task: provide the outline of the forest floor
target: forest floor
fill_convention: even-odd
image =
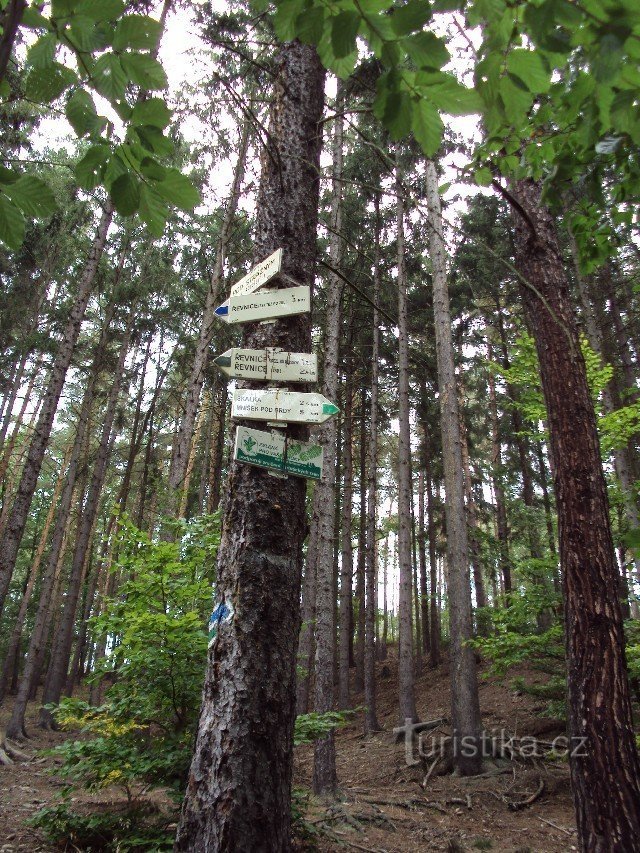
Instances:
[[[516,853],[560,853],[577,849],[574,815],[566,761],[511,761],[491,770],[493,775],[465,779],[433,774],[423,789],[424,766],[406,766],[404,740],[397,741],[392,729],[398,725],[396,662],[393,649],[385,662],[378,664],[378,718],[383,730],[369,739],[362,736],[362,712],[336,734],[337,766],[341,802],[328,806],[310,796],[304,816],[313,833],[311,844],[303,849],[315,849],[321,852],[357,850],[384,853],[436,850],[442,851],[489,850]],[[34,703],[27,718],[27,728],[32,736],[25,749],[34,757],[28,762],[0,768],[0,853],[46,853],[58,849],[47,843],[42,834],[25,823],[39,809],[57,804],[62,782],[49,772],[54,766],[54,759],[38,755],[39,750],[50,748],[70,737],[66,732],[44,732],[34,726],[37,707]],[[542,706],[529,696],[517,693],[507,685],[490,678],[481,681],[480,696],[485,729],[520,736],[528,735],[550,740],[562,733],[562,725],[541,716]],[[446,664],[435,670],[426,670],[416,683],[417,711],[422,721],[449,717],[449,676]],[[311,785],[313,747],[305,746],[296,749],[294,785],[309,789]],[[106,790],[98,796],[80,793],[77,798],[87,809],[110,798]],[[513,805],[539,793],[542,781],[544,789],[530,806],[513,811]],[[6,721],[10,708],[0,708],[0,728]],[[446,724],[432,732],[438,738],[449,731]],[[120,796],[114,792],[109,806],[116,807]],[[363,696],[355,694],[354,705],[362,704]],[[533,673],[519,672],[533,679]]]

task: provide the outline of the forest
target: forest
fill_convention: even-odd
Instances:
[[[230,853],[466,851],[634,853],[640,846],[640,6],[632,0],[0,0],[0,851],[226,851]]]

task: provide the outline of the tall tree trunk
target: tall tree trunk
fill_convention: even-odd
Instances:
[[[429,573],[430,593],[429,600],[431,633],[430,666],[434,668],[440,665],[440,652],[441,636],[438,591],[438,572],[436,546],[436,533],[434,515],[434,502],[430,450],[426,440],[426,430],[425,432],[425,467],[426,489],[427,531],[429,546]]]
[[[209,655],[198,734],[175,846],[183,851],[290,851],[290,807],[295,701],[296,649],[300,624],[300,588],[303,542],[307,532],[305,512],[306,482],[300,478],[277,479],[254,467],[233,462],[230,467],[218,563],[217,601],[233,608],[233,618],[221,625]],[[255,255],[258,260],[282,246],[284,272],[309,286],[313,283],[318,199],[324,73],[315,49],[293,41],[282,46],[274,62],[276,76],[267,156],[262,161],[263,170],[257,205]],[[303,315],[266,324],[246,324],[243,335],[243,347],[279,346],[288,351],[309,351],[311,346],[311,318]],[[307,434],[304,428],[289,427],[288,433],[298,438]]]
[[[316,433],[316,438],[324,449],[323,478],[315,485],[312,524],[317,527],[316,542],[316,636],[314,709],[316,713],[325,713],[333,709],[334,691],[334,656],[336,637],[336,628],[334,618],[334,570],[337,423],[333,417],[320,426]],[[327,280],[322,393],[330,400],[336,400],[338,392],[338,376],[341,282],[337,275],[330,272]],[[342,204],[343,110],[342,85],[339,81],[336,97],[336,110],[339,114],[335,120],[332,146],[333,168],[332,201],[330,220],[329,257],[333,267],[339,269],[343,254],[342,227]],[[333,731],[325,737],[315,741],[314,750],[313,788],[314,793],[334,797],[336,789],[335,741]]]
[[[489,403],[491,423],[491,445],[492,449],[491,466],[491,475],[495,500],[499,566],[505,595],[508,596],[512,589],[511,566],[509,552],[509,545],[508,526],[504,491],[502,483],[502,456],[494,372],[490,368],[488,372],[489,396]],[[489,363],[493,363],[493,349],[489,339],[487,345],[487,356]]]
[[[350,696],[349,673],[351,658],[352,626],[352,589],[353,567],[352,532],[351,528],[353,492],[353,389],[352,382],[353,358],[347,360],[347,373],[345,387],[343,425],[343,467],[341,545],[341,564],[339,614],[339,689],[338,701],[340,709],[350,708]]]
[[[197,343],[188,381],[184,409],[173,447],[168,479],[169,513],[174,514],[182,502],[182,494],[185,490],[185,480],[197,411],[211,342],[216,323],[215,310],[219,302],[222,290],[225,258],[239,199],[244,174],[250,134],[250,123],[247,119],[242,128],[230,194],[227,205],[218,240],[214,265],[208,290]]]
[[[477,608],[486,608],[486,596],[480,556],[480,543],[478,537],[478,526],[473,491],[466,426],[461,416],[460,423],[461,450],[462,455],[464,478],[464,487],[471,559]],[[485,617],[478,617],[478,634],[486,633],[487,627]]]
[[[640,763],[635,744],[618,590],[618,573],[610,529],[606,485],[602,469],[595,415],[588,385],[554,220],[542,203],[540,185],[527,179],[516,184],[516,197],[528,220],[514,212],[517,267],[526,283],[520,286],[525,310],[535,338],[548,417],[559,528],[560,556],[564,579],[567,656],[569,732],[573,749],[570,764],[580,846],[584,851],[640,851]]]
[[[458,405],[447,278],[445,249],[437,174],[434,163],[428,159],[426,163],[426,184],[429,221],[429,242],[433,273],[433,295],[436,349],[446,502],[445,509],[447,536],[448,586],[450,623],[450,662],[452,697],[452,718],[455,764],[460,775],[474,775],[480,771],[482,763],[480,744],[481,722],[476,668],[474,652],[468,645],[473,633],[469,567],[469,550],[464,501],[463,468]]]
[[[415,704],[412,617],[412,598],[413,576],[411,540],[411,504],[412,482],[410,432],[409,365],[407,286],[404,251],[404,193],[399,165],[396,162],[396,176],[398,319],[399,338],[398,365],[399,436],[398,443],[398,534],[399,590],[398,608],[399,632],[398,667],[400,724],[404,725],[406,720],[417,721],[417,712]]]
[[[366,536],[366,504],[367,484],[366,463],[367,465],[365,388],[362,386],[360,396],[359,471],[359,509],[358,542],[356,569],[355,601],[357,605],[357,621],[354,648],[355,667],[354,680],[354,692],[360,692],[364,689],[365,601],[365,558]]]
[[[426,548],[425,511],[425,475],[422,466],[419,472],[418,489],[418,533],[417,538],[420,581],[420,594],[422,631],[422,651],[425,656],[430,653],[430,645],[429,602],[427,581]]]
[[[104,414],[101,434],[86,501],[78,525],[67,594],[57,641],[52,650],[50,672],[43,696],[43,706],[58,703],[65,685],[73,638],[73,632],[78,602],[97,520],[101,494],[116,433],[113,427],[120,392],[125,372],[125,361],[129,348],[136,309],[131,305],[128,325],[124,333]],[[52,723],[51,711],[43,707],[40,712],[39,722],[42,727],[50,727]]]
[[[113,206],[108,202],[100,220],[88,259],[79,283],[78,290],[59,346],[54,361],[37,424],[32,439],[16,496],[0,546],[0,617],[15,566],[19,548],[56,413],[59,400],[80,330],[113,214]]]
[[[366,735],[381,729],[377,719],[375,670],[376,646],[377,594],[377,492],[379,388],[380,319],[378,307],[381,287],[380,274],[380,195],[377,191],[374,197],[375,220],[373,272],[373,300],[370,411],[370,427],[368,439],[368,461],[366,543],[365,582],[365,638],[364,661],[364,700],[365,706],[364,729]]]

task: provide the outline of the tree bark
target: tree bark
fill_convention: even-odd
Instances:
[[[442,217],[435,164],[429,159],[426,163],[426,180],[429,221],[429,242],[433,273],[433,294],[436,350],[446,502],[445,507],[447,539],[448,585],[450,621],[450,661],[452,696],[452,719],[455,765],[460,775],[474,775],[480,771],[482,764],[480,742],[481,724],[476,667],[474,653],[467,644],[473,633],[469,567],[469,550],[464,501],[463,467],[457,393],[447,279],[445,246],[442,229]]]
[[[353,360],[349,358],[347,364],[347,375],[345,385],[345,396],[343,420],[343,465],[341,545],[341,564],[339,614],[339,689],[338,704],[341,709],[349,708],[351,703],[350,696],[349,673],[351,658],[352,628],[352,598],[353,564],[352,535],[351,524],[352,520],[353,482],[353,395],[352,378]]]
[[[560,556],[564,579],[569,731],[574,750],[570,763],[580,847],[585,851],[640,851],[640,764],[635,744],[618,590],[618,575],[610,527],[606,486],[602,469],[596,422],[573,313],[569,300],[568,283],[558,243],[554,220],[541,201],[541,186],[530,180],[517,182],[516,196],[529,221],[514,212],[517,267],[526,283],[520,286],[525,310],[535,338],[548,417],[559,528]]]
[[[257,468],[233,462],[230,469],[219,553],[216,598],[234,609],[232,618],[220,626],[209,656],[198,734],[175,846],[177,851],[289,851],[296,655],[300,618],[299,602],[303,543],[307,530],[305,511],[306,482],[300,478],[278,479]],[[283,247],[283,272],[311,286],[313,279],[319,187],[320,121],[322,113],[324,73],[315,49],[293,41],[282,46],[275,60],[276,77],[267,154],[264,159],[257,209],[255,252],[257,260]],[[288,351],[310,351],[312,326],[307,315],[264,324],[246,324],[243,334],[243,347],[279,346]],[[306,428],[288,427],[288,435],[306,436]]]

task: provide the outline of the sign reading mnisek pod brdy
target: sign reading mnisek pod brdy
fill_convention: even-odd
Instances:
[[[214,359],[215,365],[229,377],[270,381],[317,382],[317,355],[309,353],[293,353],[271,348],[267,348],[260,350],[236,348],[232,348]]]
[[[294,475],[317,480],[321,479],[323,464],[323,451],[321,445],[311,442],[303,442],[289,438],[277,431],[269,432],[238,426],[235,439],[234,460],[248,464]]]
[[[230,297],[253,293],[277,275],[281,270],[283,250],[280,248],[262,262],[258,264],[246,275],[230,288]]]
[[[322,423],[339,412],[339,408],[320,393],[301,393],[284,390],[253,390],[237,389],[233,391],[231,418],[260,420],[286,423],[290,422],[316,424]]]
[[[294,287],[275,290],[269,289],[256,293],[231,297],[215,310],[215,315],[220,319],[231,324],[273,319],[310,312],[310,286],[301,285]]]

